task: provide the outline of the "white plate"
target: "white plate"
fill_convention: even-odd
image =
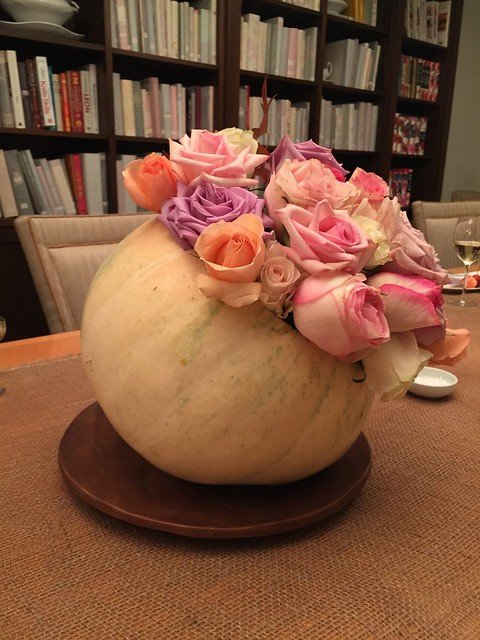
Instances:
[[[464,280],[464,274],[454,273],[447,273],[450,279],[450,283],[443,285],[443,290],[447,292],[449,291],[454,292],[462,292],[462,284]],[[480,292],[480,287],[468,287],[467,290],[469,292]],[[472,271],[469,275],[473,276],[480,275],[480,271]]]
[[[458,382],[458,378],[450,372],[432,367],[425,367],[417,376],[408,391],[416,395],[428,398],[438,398],[448,396],[456,387]]]
[[[37,22],[33,21],[25,22],[0,21],[0,25],[7,28],[14,34],[31,33],[52,35],[61,36],[65,38],[79,40],[85,38],[84,34],[76,33],[62,26],[56,24],[45,22]]]

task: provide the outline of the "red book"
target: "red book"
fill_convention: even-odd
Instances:
[[[67,77],[68,91],[71,125],[71,130],[74,132],[84,132],[83,105],[81,85],[80,75],[79,71],[67,71]]]
[[[88,214],[88,210],[85,193],[85,187],[81,161],[79,154],[72,154],[65,156],[65,159],[73,192],[77,213],[83,215]]]
[[[32,124],[36,128],[42,128],[42,117],[40,105],[40,99],[39,90],[37,82],[37,78],[35,60],[31,59],[29,60],[25,60],[26,66],[28,90],[29,90],[29,100]]]
[[[68,87],[67,74],[64,72],[59,74],[60,78],[61,107],[62,111],[62,115],[64,130],[68,132],[72,130],[71,126],[71,122],[69,104]]]

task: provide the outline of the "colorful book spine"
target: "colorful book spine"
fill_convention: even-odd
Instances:
[[[77,213],[81,215],[85,215],[88,214],[88,210],[86,198],[81,159],[78,154],[72,154],[65,157],[71,183],[73,188],[73,192]]]
[[[67,79],[71,125],[73,132],[84,132],[84,125],[83,108],[80,72],[75,70],[67,72]]]
[[[53,98],[51,88],[49,71],[46,57],[42,56],[38,56],[35,58],[36,70],[36,80],[38,85],[38,89],[40,101],[40,106],[42,122],[42,126],[47,127],[55,127],[56,123],[55,116]]]

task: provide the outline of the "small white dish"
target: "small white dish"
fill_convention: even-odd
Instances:
[[[25,22],[13,22],[0,20],[0,25],[6,27],[14,34],[30,33],[62,36],[68,39],[80,40],[84,38],[84,34],[81,34],[71,31],[60,25],[46,22],[37,22],[33,21]]]
[[[439,398],[447,396],[454,391],[458,383],[458,378],[450,372],[432,367],[424,367],[417,377],[408,390],[413,394],[427,398]]]
[[[80,8],[78,4],[72,0],[0,0],[0,6],[17,22],[44,22],[62,25],[72,18],[74,14],[78,12]]]
[[[348,3],[344,0],[328,0],[328,6],[327,10],[329,14],[338,15],[340,15],[342,11],[346,8]]]

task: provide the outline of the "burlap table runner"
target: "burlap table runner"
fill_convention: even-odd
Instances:
[[[449,309],[452,325],[469,327],[475,335],[469,358],[455,369],[461,383],[451,398],[431,402],[410,396],[401,401],[374,405],[367,433],[373,450],[373,472],[360,498],[330,521],[310,529],[273,538],[242,541],[196,541],[134,527],[108,517],[78,502],[66,489],[57,467],[57,448],[62,433],[73,417],[94,399],[77,358],[18,368],[0,374],[0,383],[8,389],[0,399],[1,528],[0,639],[5,640],[118,640],[122,639],[195,640],[478,640],[480,636],[480,464],[480,311]]]

